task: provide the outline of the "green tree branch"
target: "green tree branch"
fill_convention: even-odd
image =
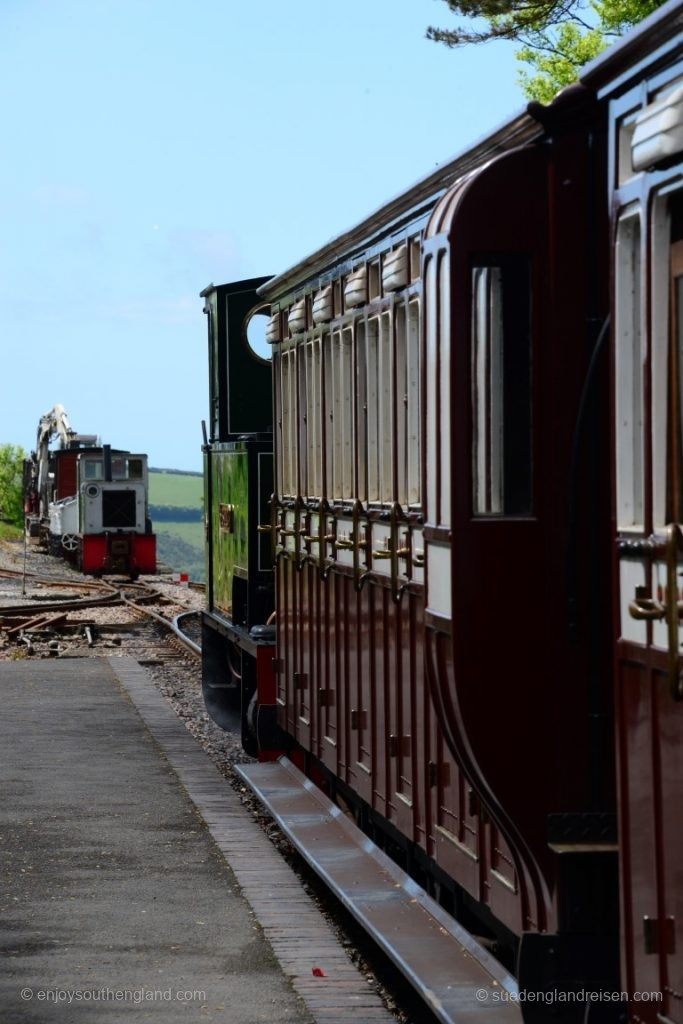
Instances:
[[[426,37],[451,48],[501,39],[513,40],[521,45],[515,56],[531,70],[520,70],[519,81],[527,98],[549,103],[560,89],[576,80],[579,68],[606,48],[611,40],[636,24],[662,4],[662,0],[444,0],[451,13],[465,21],[451,29],[428,27]]]

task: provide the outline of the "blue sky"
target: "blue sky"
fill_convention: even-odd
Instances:
[[[507,43],[452,52],[424,39],[426,25],[453,23],[442,0],[345,0],[341,5],[311,0],[33,0],[0,0],[0,83],[3,113],[0,141],[0,441],[32,447],[39,416],[60,401],[75,428],[119,447],[148,451],[152,465],[200,469],[201,421],[207,414],[205,319],[198,293],[205,285],[282,271],[523,107],[512,49]]]

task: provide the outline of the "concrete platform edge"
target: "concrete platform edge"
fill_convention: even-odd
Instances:
[[[111,658],[109,664],[123,691],[127,694],[148,730],[201,816],[216,844],[232,870],[245,898],[250,905],[279,963],[318,1024],[336,1024],[360,1013],[367,1024],[390,1024],[394,1019],[361,973],[351,962],[332,928],[322,916],[312,900],[303,890],[297,876],[277,851],[257,823],[251,820],[237,795],[175,714],[142,667],[132,657]],[[323,977],[314,975],[313,968],[321,968]]]

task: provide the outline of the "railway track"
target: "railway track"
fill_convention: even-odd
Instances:
[[[27,572],[22,569],[0,568],[0,579],[22,583],[22,595],[28,585],[35,591],[39,586],[44,593],[33,593],[29,601],[0,605],[0,642],[4,641],[4,648],[14,645],[27,647],[32,655],[44,653],[40,647],[47,643],[47,655],[73,655],[74,639],[85,638],[89,648],[95,647],[95,638],[117,633],[134,631],[130,623],[102,619],[102,610],[125,607],[130,610],[134,622],[152,621],[167,632],[195,658],[201,658],[201,648],[196,639],[198,631],[195,627],[193,638],[186,631],[198,616],[198,608],[188,608],[184,602],[163,592],[157,582],[139,581],[86,580],[48,573]],[[50,592],[55,589],[59,591],[72,590],[77,596],[56,599]],[[82,613],[88,610],[99,613],[96,619],[83,619]],[[138,639],[146,639],[138,629]]]

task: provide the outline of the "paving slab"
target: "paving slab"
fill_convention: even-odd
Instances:
[[[61,1024],[202,1021],[236,1024],[308,1024],[314,1019],[278,961],[239,884],[202,818],[129,699],[121,692],[119,658],[0,662],[0,1022],[57,1022]],[[189,744],[195,743],[176,719]]]

